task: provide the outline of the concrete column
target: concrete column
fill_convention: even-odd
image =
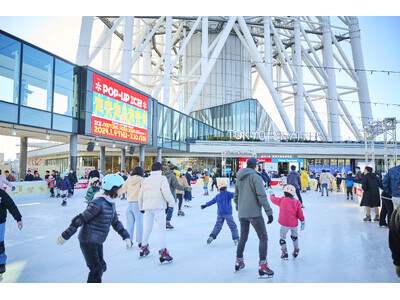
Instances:
[[[71,136],[70,134],[70,148],[69,146],[70,153],[69,162],[70,160],[69,168],[75,171],[76,171],[77,163],[77,136],[76,134],[72,134]]]
[[[27,170],[27,152],[28,138],[26,137],[21,137],[20,140],[20,148],[19,167],[19,177],[20,179],[25,177]]]
[[[157,151],[158,149],[157,158],[157,162],[163,163],[162,162],[162,148],[158,148]]]
[[[125,148],[124,148],[122,149],[121,150],[121,171],[126,171],[125,168],[126,152]]]
[[[144,146],[140,146],[139,149],[140,149],[139,160],[139,166],[143,168],[144,170],[145,154],[145,148]]]
[[[105,148],[106,148],[105,146],[101,146],[100,149],[100,169],[103,175],[105,175],[106,163],[106,159]]]

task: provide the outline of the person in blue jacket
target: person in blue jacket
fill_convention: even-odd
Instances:
[[[189,186],[191,186],[191,181],[194,181],[198,179],[198,177],[196,176],[193,177],[192,174],[192,168],[188,168],[187,172],[185,176]],[[191,207],[189,204],[192,199],[192,192],[190,191],[185,190],[184,194],[184,198],[185,202],[184,207]]]
[[[71,185],[67,177],[68,173],[68,171],[66,171],[60,175],[60,179],[58,182],[56,187],[60,192],[62,199],[63,199],[61,204],[62,206],[66,206],[67,205],[67,201],[66,200],[67,194],[71,188]]]
[[[218,207],[217,214],[217,220],[215,225],[207,240],[207,244],[209,244],[215,239],[216,239],[222,228],[225,219],[231,231],[233,240],[235,245],[237,245],[239,241],[239,234],[236,223],[234,221],[232,214],[232,206],[231,201],[234,197],[234,193],[227,191],[227,185],[225,181],[218,182],[218,188],[220,191],[212,200],[201,206],[202,210],[216,203]]]
[[[348,173],[345,180],[346,180],[347,196],[347,200],[349,200],[349,196],[351,195],[351,200],[353,200],[353,193],[354,179],[355,179],[351,171],[348,171]]]

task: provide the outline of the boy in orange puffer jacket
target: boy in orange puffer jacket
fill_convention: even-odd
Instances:
[[[294,250],[292,254],[295,259],[298,255],[299,251],[298,238],[298,232],[297,228],[299,219],[301,222],[301,230],[304,230],[305,226],[305,219],[301,207],[301,203],[297,199],[293,198],[296,193],[296,188],[291,185],[286,185],[283,190],[285,197],[275,197],[273,189],[268,189],[267,192],[269,195],[272,202],[280,207],[278,223],[281,224],[280,235],[280,242],[282,253],[281,258],[287,261],[288,257],[288,253],[286,243],[286,235],[289,230],[291,231],[291,238],[294,244]]]

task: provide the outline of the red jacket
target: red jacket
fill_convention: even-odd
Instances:
[[[298,227],[298,220],[303,221],[305,220],[302,209],[301,210],[301,205],[300,201],[294,198],[284,197],[276,197],[273,193],[270,197],[270,200],[275,204],[279,206],[280,208],[278,223],[284,226],[291,227]]]

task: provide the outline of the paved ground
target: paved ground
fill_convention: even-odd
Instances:
[[[217,192],[210,192],[210,197],[202,196],[202,188],[194,187],[193,207],[185,209],[186,217],[177,217],[175,211],[172,223],[176,229],[167,232],[167,247],[174,258],[174,263],[161,266],[158,260],[158,234],[155,229],[150,238],[150,256],[139,260],[139,251],[137,247],[127,250],[123,241],[112,229],[104,246],[105,259],[109,267],[103,278],[103,282],[110,283],[297,283],[389,283],[400,282],[395,274],[388,245],[388,229],[380,228],[375,222],[363,223],[364,211],[355,201],[347,201],[345,195],[335,193],[328,197],[321,197],[319,193],[312,191],[303,194],[305,207],[306,229],[299,234],[300,254],[296,260],[281,261],[280,257],[278,213],[278,207],[272,204],[275,220],[271,225],[266,225],[269,237],[268,259],[270,267],[276,273],[273,279],[258,279],[258,239],[252,228],[244,255],[246,267],[238,273],[234,273],[235,247],[232,241],[229,229],[226,224],[218,238],[209,245],[205,242],[215,223],[217,207],[213,206],[201,211],[200,205],[211,199]],[[0,279],[0,283],[80,283],[86,281],[88,271],[79,247],[77,234],[62,246],[56,246],[56,237],[67,227],[74,216],[86,209],[82,196],[75,195],[69,202],[67,207],[60,207],[60,200],[47,198],[16,200],[23,217],[24,227],[22,231],[18,230],[15,222],[9,214],[6,229],[7,272]],[[117,206],[121,221],[125,224],[126,201],[116,200]],[[289,252],[293,250],[291,242],[288,235]],[[276,188],[277,195],[282,195],[281,188]],[[233,216],[237,222],[236,210]]]

